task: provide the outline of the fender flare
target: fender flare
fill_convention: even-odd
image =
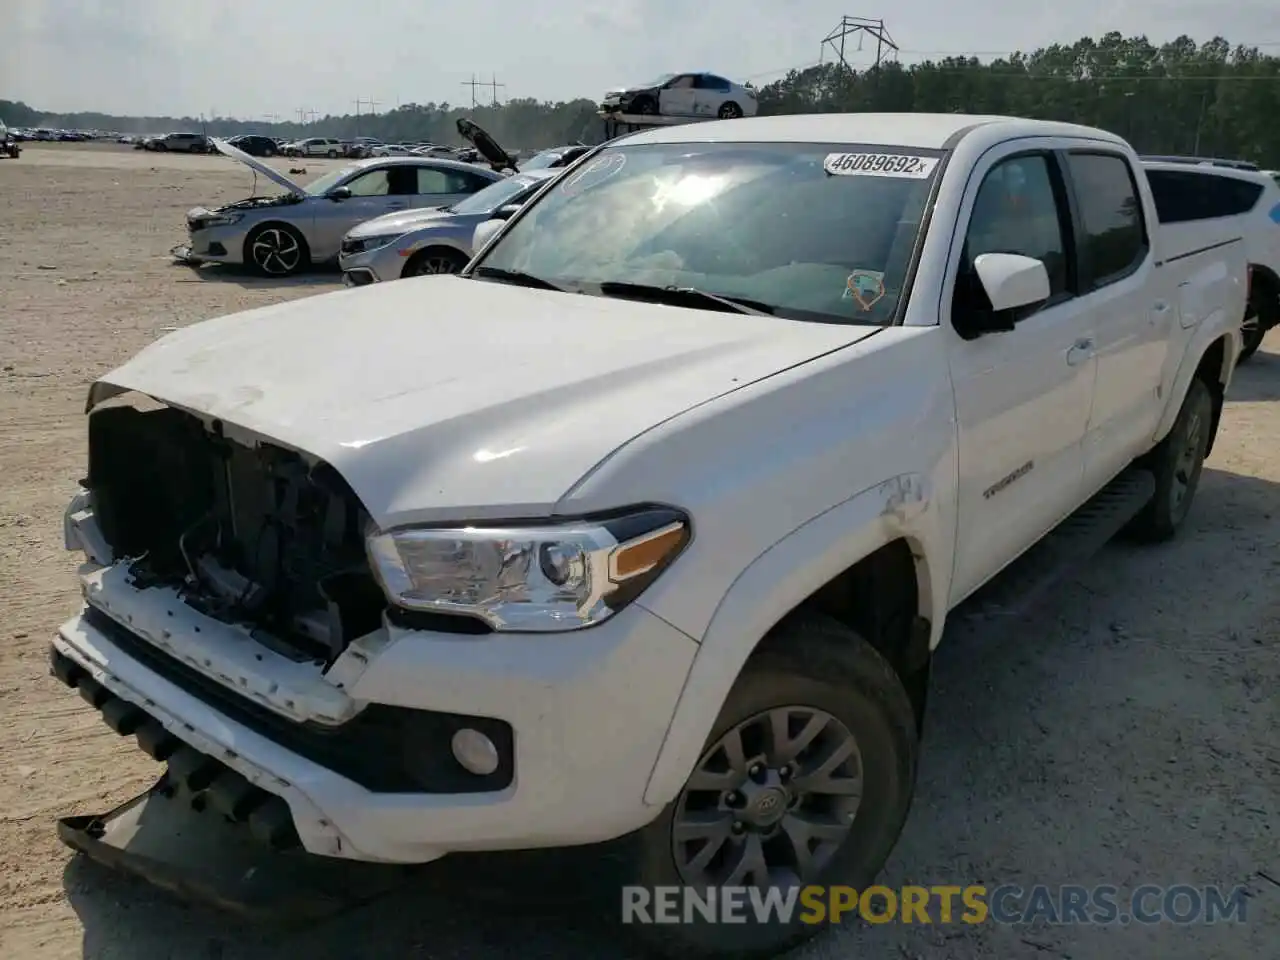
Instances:
[[[1243,342],[1239,320],[1235,321],[1230,320],[1225,310],[1216,311],[1196,328],[1195,333],[1185,350],[1166,401],[1166,406],[1152,439],[1153,446],[1163,440],[1172,428],[1179,412],[1191,381],[1212,344],[1225,336],[1229,342],[1223,352],[1222,369],[1218,372],[1224,395],[1229,386]]]
[[[866,489],[811,519],[763,552],[736,579],[716,609],[702,639],[650,777],[644,797],[646,805],[663,806],[677,796],[700,757],[707,736],[744,665],[766,633],[820,587],[862,559],[894,540],[906,539],[915,557],[921,612],[933,623],[932,647],[940,638],[947,585],[936,573],[950,565],[929,563],[928,539],[918,535],[934,512],[928,482],[921,474],[903,474]]]

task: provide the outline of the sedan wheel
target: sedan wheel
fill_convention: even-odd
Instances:
[[[431,275],[457,274],[466,264],[467,260],[459,254],[443,250],[431,250],[415,256],[406,266],[403,274],[404,278]]]
[[[304,255],[300,239],[293,230],[282,227],[270,227],[257,232],[249,242],[250,256],[253,265],[264,274],[272,276],[287,276],[295,272],[303,265]]]

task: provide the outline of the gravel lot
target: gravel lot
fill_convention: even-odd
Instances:
[[[885,879],[888,884],[1246,885],[1250,894],[1245,924],[1139,927],[880,926],[848,929],[808,947],[803,957],[981,958],[1248,958],[1274,956],[1280,937],[1280,627],[1280,339],[1277,332],[1238,376],[1186,535],[1158,549],[1113,545],[1042,614],[1000,644],[958,643],[943,648],[914,811]],[[78,607],[73,557],[61,549],[60,513],[86,463],[82,403],[90,380],[174,327],[251,307],[336,289],[334,274],[277,282],[171,265],[166,251],[183,238],[182,215],[194,205],[249,196],[251,172],[223,158],[143,154],[112,145],[31,145],[19,161],[0,161],[0,679],[0,956],[28,958],[232,958],[265,956],[602,958],[631,955],[616,933],[568,905],[548,905],[543,861],[518,875],[545,903],[523,903],[519,881],[490,899],[442,863],[430,890],[405,893],[299,934],[250,931],[71,857],[53,835],[56,817],[104,810],[144,788],[159,769],[45,672],[50,630]],[[331,162],[280,161],[319,174]]]

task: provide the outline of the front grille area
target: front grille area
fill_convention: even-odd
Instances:
[[[184,602],[210,617],[253,627],[259,641],[297,660],[332,663],[352,639],[379,628],[387,603],[369,568],[363,541],[370,517],[344,480],[327,463],[310,464],[297,454],[266,442],[251,446],[225,438],[219,421],[207,426],[196,417],[168,407],[144,410],[130,404],[95,409],[89,422],[89,486],[100,530],[118,557],[132,558],[130,570],[138,588],[164,584],[179,590]]]
[[[316,764],[377,793],[463,794],[500,791],[510,786],[514,775],[514,735],[509,723],[495,719],[371,704],[349,722],[336,727],[297,723],[279,715],[198,672],[143,639],[96,608],[89,607],[84,618],[131,658],[233,721]],[[499,765],[493,774],[482,776],[468,772],[452,758],[451,739],[462,728],[472,728],[486,735],[498,748]],[[55,650],[53,658],[67,659]]]

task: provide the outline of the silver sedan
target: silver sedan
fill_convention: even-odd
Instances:
[[[339,260],[345,284],[355,286],[427,274],[457,273],[472,256],[472,238],[478,225],[494,217],[503,208],[521,205],[550,180],[562,173],[564,169],[539,169],[505,177],[483,190],[447,208],[387,215],[359,225],[343,238]]]
[[[312,264],[335,260],[344,234],[359,223],[390,212],[449,206],[505,178],[483,167],[439,158],[405,157],[357,161],[322,176],[303,187],[269,165],[221,141],[214,141],[215,148],[286,189],[285,195],[257,196],[213,209],[199,207],[187,212],[189,243],[174,249],[174,256],[189,263],[213,262],[248,266],[270,276],[288,276]]]

